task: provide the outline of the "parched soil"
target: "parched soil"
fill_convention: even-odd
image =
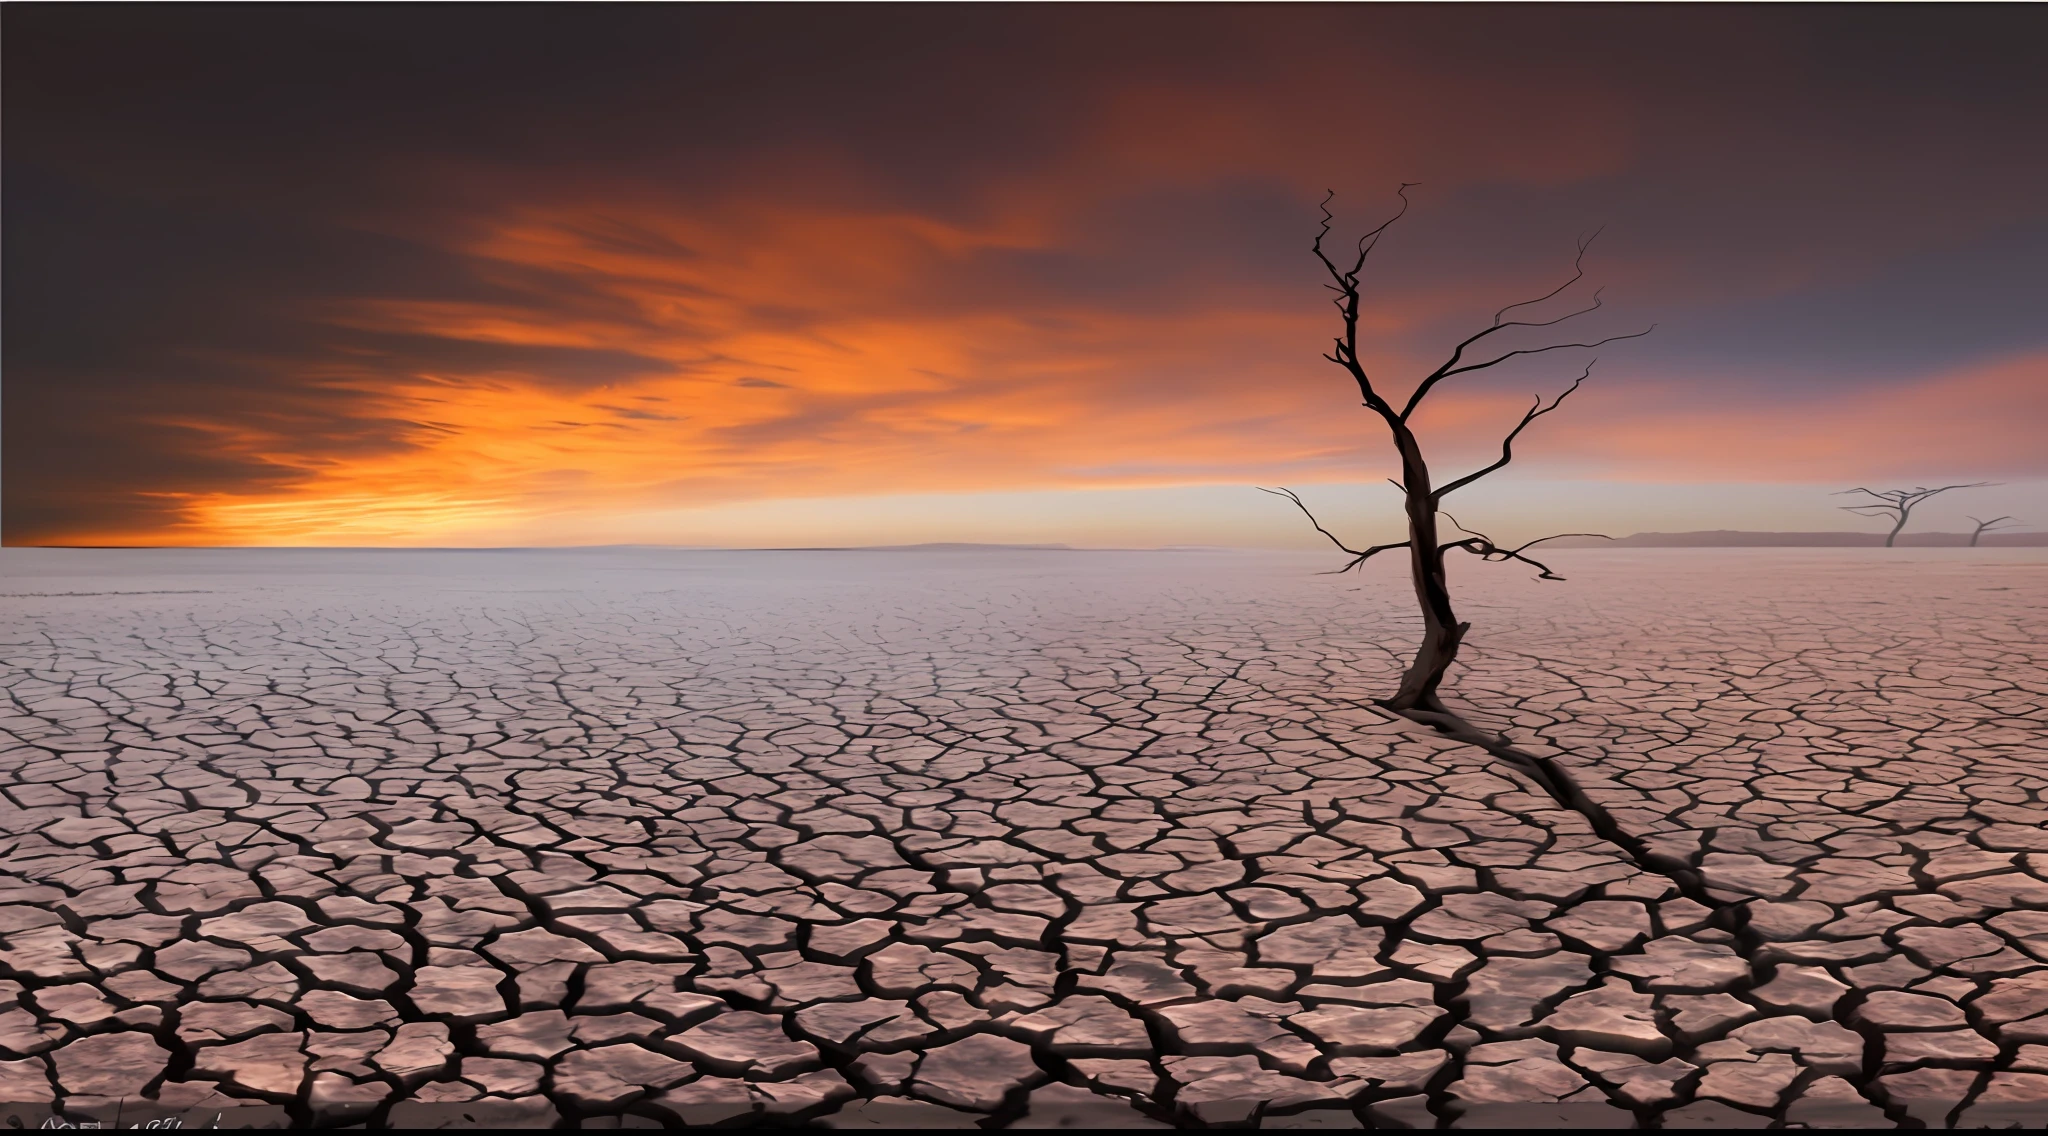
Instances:
[[[2040,1127],[2048,1112],[2048,556],[2034,549],[1561,552],[1562,585],[1475,565],[1454,581],[1474,630],[1453,688],[1466,713],[1569,769],[1624,845],[1483,752],[1378,713],[1414,625],[1397,575],[1320,577],[1326,557],[1252,553],[8,552],[0,568],[0,1117],[308,1126],[809,1125],[840,1127]]]

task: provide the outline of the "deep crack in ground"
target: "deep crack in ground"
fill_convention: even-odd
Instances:
[[[6,598],[0,725],[0,1095],[16,1117],[199,1114],[303,1125],[791,1123],[994,1126],[2000,1126],[2048,1119],[2047,621],[2040,554],[2022,550],[1573,553],[1564,586],[1475,573],[1460,581],[1475,631],[1455,687],[1458,711],[1564,775],[1566,805],[1489,753],[1369,709],[1392,685],[1411,626],[1399,580],[1313,577],[1313,558],[1254,554],[154,553],[7,551],[12,590]]]

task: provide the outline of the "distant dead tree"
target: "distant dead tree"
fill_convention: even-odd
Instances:
[[[1519,561],[1539,569],[1539,579],[1563,578],[1525,553],[1534,545],[1563,536],[1599,536],[1603,534],[1557,534],[1509,547],[1462,525],[1441,508],[1445,497],[1510,464],[1514,442],[1534,421],[1556,410],[1591,374],[1592,362],[1562,391],[1547,401],[1540,394],[1503,439],[1499,459],[1438,487],[1411,423],[1420,405],[1444,381],[1502,365],[1520,357],[1573,348],[1587,349],[1648,334],[1649,330],[1576,342],[1478,352],[1487,357],[1468,360],[1467,353],[1493,336],[1516,329],[1551,328],[1602,308],[1597,290],[1588,304],[1551,319],[1506,319],[1508,314],[1553,300],[1584,278],[1583,261],[1593,238],[1579,240],[1572,275],[1548,293],[1500,308],[1490,324],[1458,342],[1445,361],[1420,379],[1404,400],[1382,390],[1368,373],[1359,350],[1360,275],[1380,239],[1408,210],[1407,182],[1397,192],[1402,204],[1392,217],[1359,237],[1349,268],[1340,267],[1324,249],[1335,217],[1328,208],[1335,191],[1324,199],[1322,226],[1311,248],[1328,273],[1343,327],[1325,358],[1343,370],[1355,384],[1364,405],[1384,422],[1401,464],[1401,479],[1393,483],[1404,495],[1408,540],[1360,549],[1351,548],[1321,525],[1298,495],[1286,488],[1262,490],[1290,499],[1320,533],[1351,559],[1335,572],[1357,570],[1376,554],[1407,548],[1411,577],[1423,620],[1423,637],[1396,693],[1377,704],[1387,710],[1483,748],[1531,773],[1562,801],[1568,788],[1550,763],[1513,748],[1505,739],[1483,732],[1443,705],[1439,691],[1471,625],[1456,618],[1446,576],[1446,554],[1459,549],[1488,561]],[[1440,515],[1465,536],[1443,541],[1439,528]]]
[[[1969,547],[1977,547],[1982,534],[2004,527],[2013,527],[2004,523],[2014,519],[2008,516],[2003,516],[1985,520],[1972,516],[1968,516],[1976,525],[1969,542]]]
[[[1922,487],[1876,491],[1860,487],[1838,492],[1834,495],[1861,493],[1878,499],[1872,503],[1839,507],[1862,516],[1895,517],[1895,522],[1884,543],[1885,547],[1893,547],[1896,539],[1905,526],[1912,510],[1923,501],[1937,494],[1955,489],[1988,486],[1995,483],[1980,482],[1945,486],[1934,488]]]

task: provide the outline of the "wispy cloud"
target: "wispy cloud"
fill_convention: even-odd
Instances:
[[[1609,221],[1591,269],[1609,288],[1597,331],[1661,324],[1659,335],[1606,351],[1594,383],[1526,439],[1520,469],[1625,482],[1855,478],[1930,468],[2007,477],[2045,471],[2028,426],[2043,420],[2042,240],[2048,162],[2008,143],[2012,100],[1930,47],[1916,58],[1949,81],[1902,87],[1810,13],[1504,15],[1484,30],[1416,9],[1240,14],[1217,9],[1167,37],[1123,11],[961,14],[885,30],[827,14],[772,53],[702,51],[687,68],[615,36],[555,47],[514,17],[489,56],[429,19],[419,34],[449,47],[447,80],[404,71],[390,89],[362,87],[360,59],[305,58],[318,82],[232,60],[162,76],[136,32],[57,41],[16,19],[11,39],[5,536],[10,542],[433,543],[615,516],[618,539],[660,540],[673,509],[784,499],[1364,479],[1388,472],[1376,427],[1320,354],[1333,323],[1306,247],[1327,185],[1352,232],[1382,215],[1397,181],[1422,179],[1421,207],[1374,258],[1365,323],[1376,373],[1399,389],[1499,306],[1554,284],[1576,235]],[[1422,422],[1446,464],[1482,460],[1528,399],[1575,372],[1542,365],[1447,387]],[[712,12],[687,42],[749,44],[746,15]],[[897,43],[889,74],[847,74],[848,42]],[[280,43],[321,43],[318,16],[262,16]],[[234,110],[250,82],[273,102]],[[661,14],[597,16],[661,29]]]

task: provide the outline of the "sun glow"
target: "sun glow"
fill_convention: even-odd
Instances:
[[[1002,267],[1050,242],[1044,216],[1028,213],[977,230],[906,216],[738,210],[727,227],[614,205],[512,215],[461,251],[503,287],[497,302],[373,299],[337,304],[321,318],[375,342],[430,344],[435,369],[404,371],[407,355],[371,348],[329,359],[300,385],[348,397],[355,417],[375,424],[380,443],[321,456],[301,443],[321,426],[317,407],[287,421],[246,420],[238,431],[189,414],[159,420],[277,475],[244,491],[159,492],[183,518],[168,531],[107,535],[108,542],[262,545],[553,543],[590,538],[655,543],[703,538],[675,530],[682,514],[770,500],[1366,480],[1392,472],[1376,423],[1348,404],[1345,379],[1312,354],[1331,322],[1312,297],[1263,289],[1188,296],[1158,311],[1105,311],[1047,290],[1011,304],[969,294],[1003,287]],[[2028,447],[2019,424],[2039,420],[2044,359],[2025,355],[1891,389],[1823,414],[1832,427],[1818,438],[1767,407],[1720,402],[1686,408],[1708,385],[1642,377],[1609,360],[1586,391],[1520,443],[1520,470],[1641,480],[1715,478],[1738,466],[1747,480],[1818,476],[1904,432],[1957,454]],[[1532,390],[1555,388],[1539,369],[1524,384],[1447,385],[1418,420],[1434,458],[1450,468],[1488,459]],[[1392,297],[1373,325],[1383,374],[1427,369],[1392,346],[1417,327],[1469,306],[1448,295]],[[1960,418],[1940,405],[1965,388],[1976,411]]]

